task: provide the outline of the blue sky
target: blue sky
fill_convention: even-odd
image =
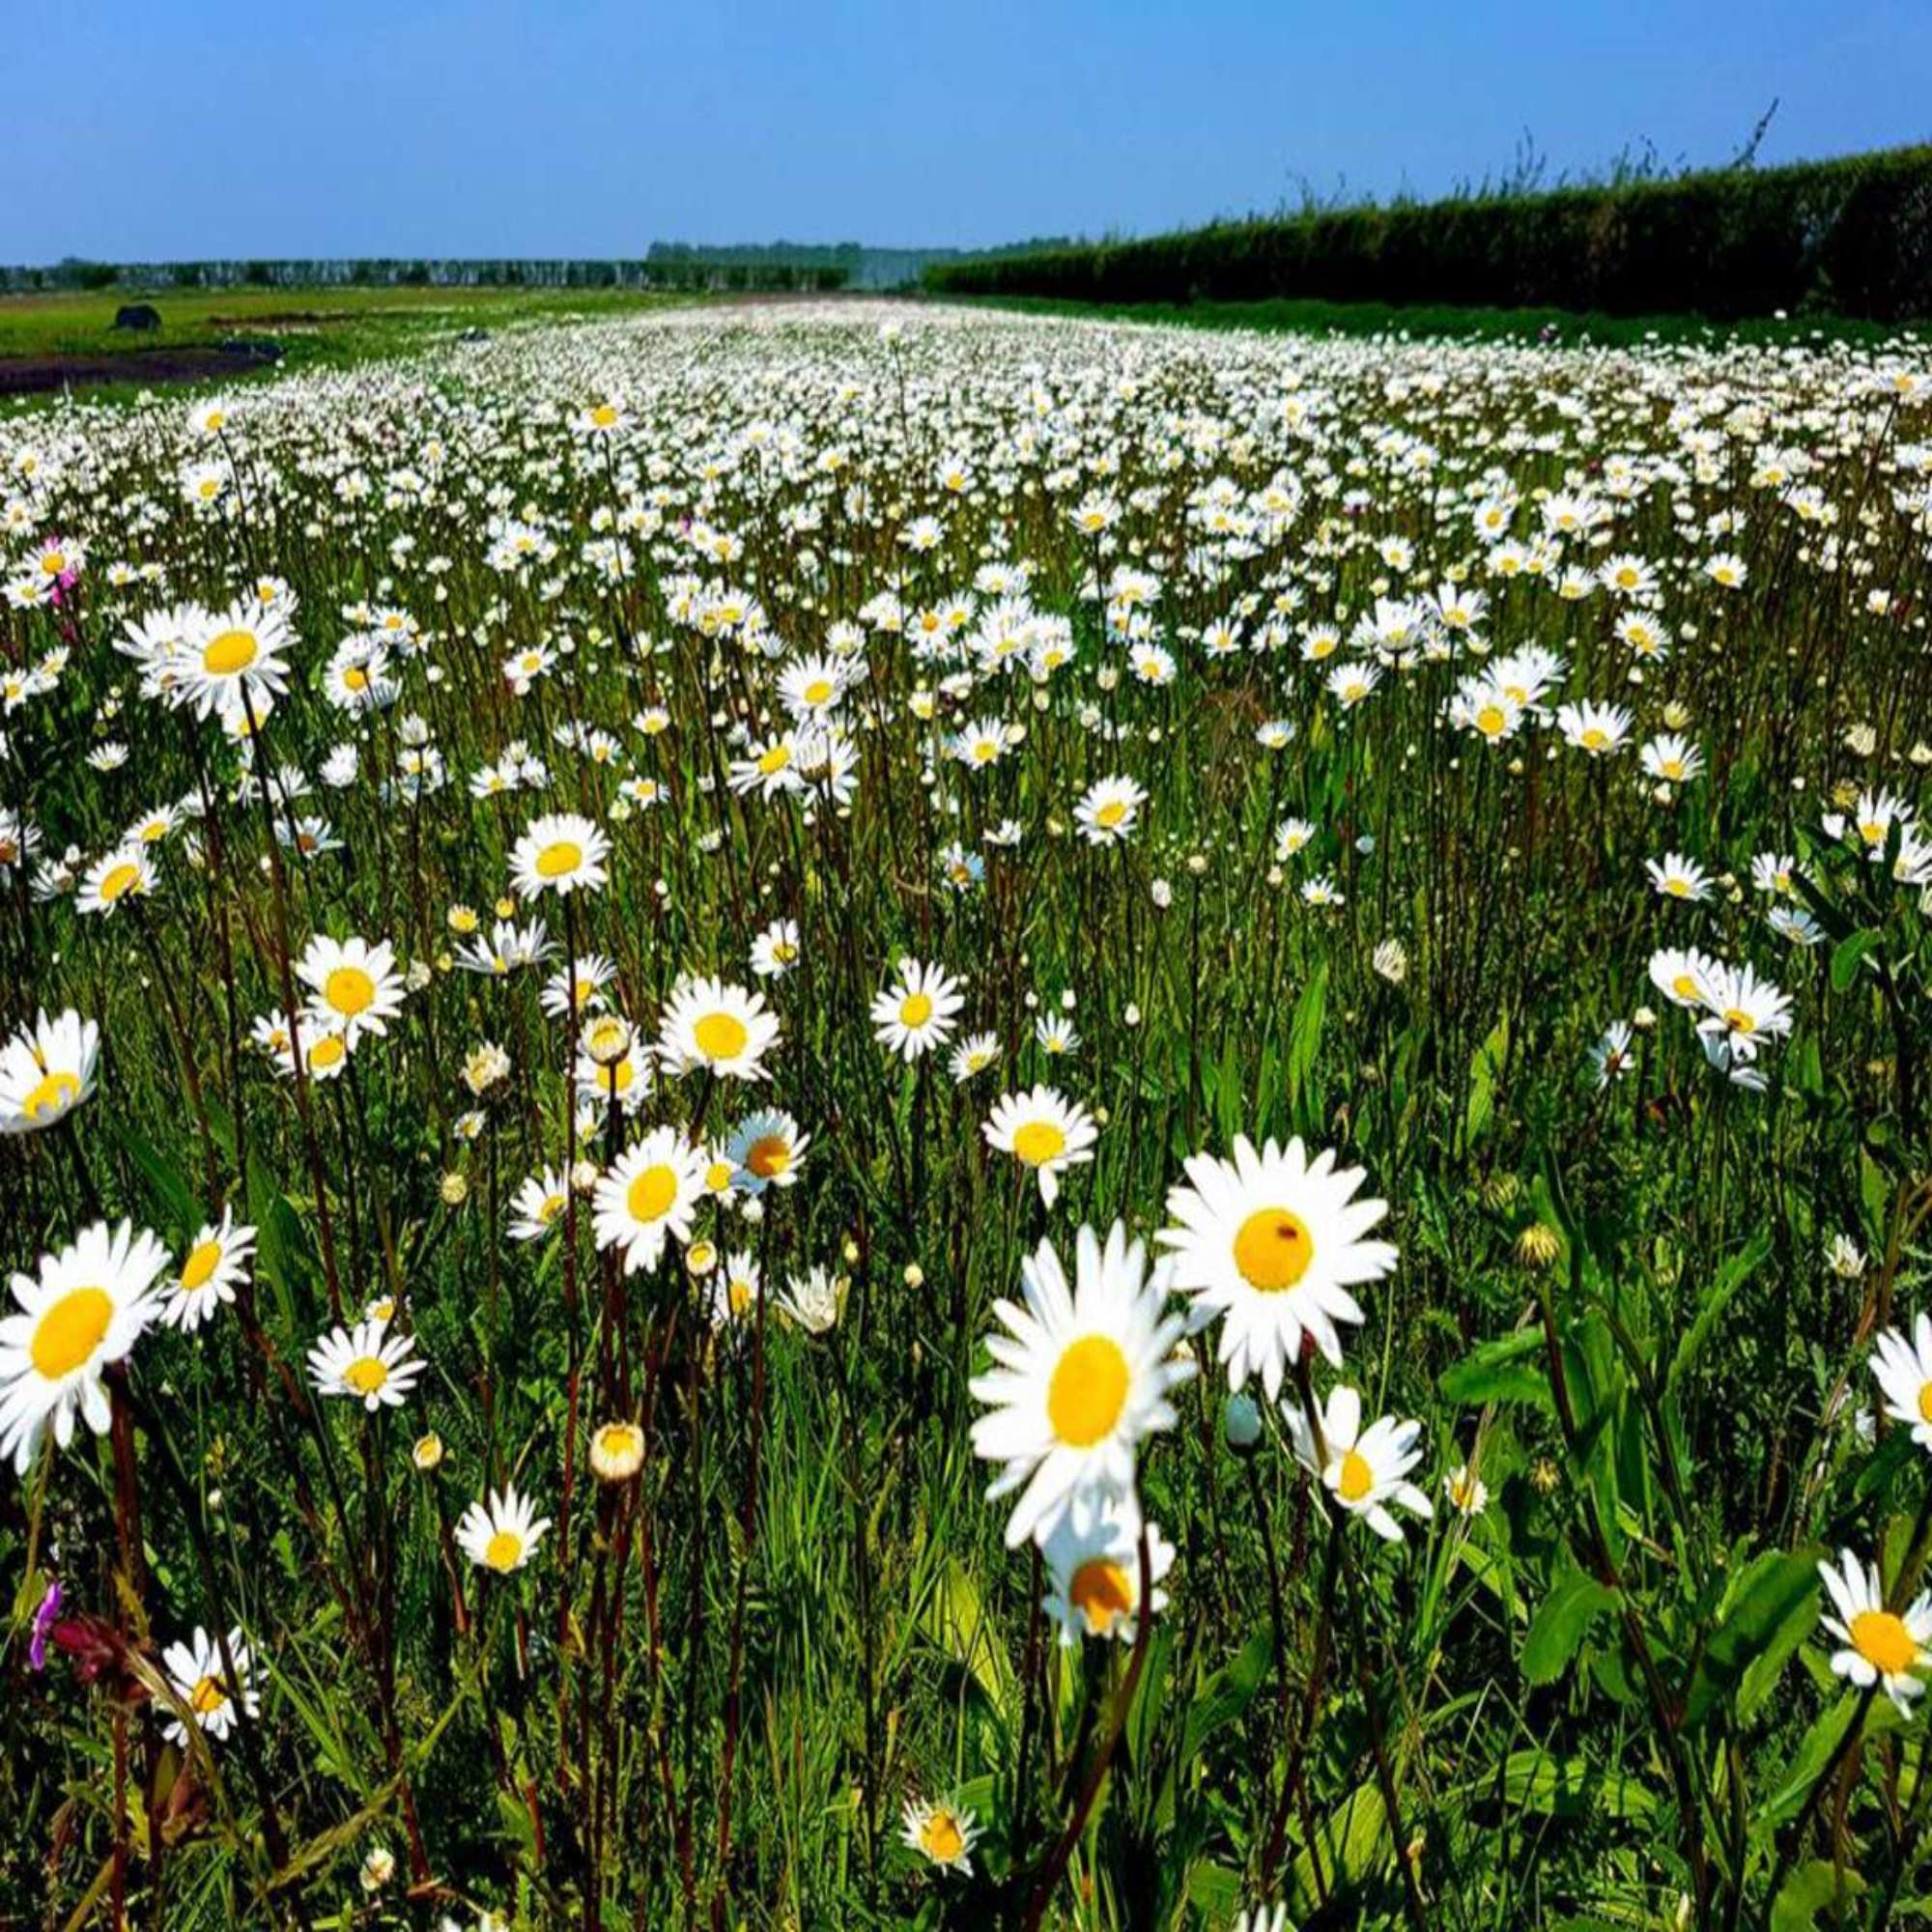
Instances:
[[[1793,159],[1925,137],[1932,128],[1932,7],[1923,0],[1119,0],[1108,6],[1039,0],[924,6],[914,0],[85,0],[59,19],[58,59],[19,70],[9,104],[12,190],[0,205],[0,260],[361,254],[637,254],[652,240],[860,240],[883,243],[982,244],[1035,234],[1145,230],[1276,204],[1298,184],[1433,192],[1504,165],[1525,126],[1557,167],[1598,164],[1640,136],[1699,162],[1725,159],[1774,95],[1783,101],[1762,158]]]

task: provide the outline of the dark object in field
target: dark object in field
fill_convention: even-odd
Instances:
[[[47,355],[0,358],[0,396],[105,384],[156,385],[184,382],[220,380],[271,366],[282,356],[279,343],[235,340],[212,347],[148,347],[93,355]]]
[[[280,360],[284,352],[280,343],[272,338],[263,337],[236,336],[223,339],[219,346],[220,354],[233,356],[245,356],[257,362],[272,363]]]
[[[144,331],[156,329],[162,325],[159,313],[154,306],[144,303],[123,304],[118,310],[112,327],[116,330],[128,329]]]
[[[477,326],[472,326],[462,330],[459,340],[462,344],[477,345],[490,341],[490,330]]]

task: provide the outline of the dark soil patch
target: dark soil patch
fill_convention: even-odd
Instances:
[[[15,395],[107,384],[158,384],[219,379],[252,372],[274,364],[280,357],[280,348],[270,342],[225,346],[138,349],[117,354],[43,355],[0,358],[0,395]]]

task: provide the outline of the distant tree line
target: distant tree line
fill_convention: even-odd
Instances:
[[[1932,316],[1932,145],[1884,151],[1829,161],[1757,170],[1754,139],[1727,168],[1671,174],[1646,156],[1597,184],[1539,191],[1540,163],[1520,163],[1512,176],[1435,202],[1314,206],[1135,240],[1110,240],[930,263],[923,276],[939,293],[1053,298],[1111,304],[1293,298],[1597,310],[1614,314],[1692,313],[1719,319],[1805,311],[1893,321]]]
[[[158,293],[174,290],[450,287],[825,292],[842,288],[852,281],[854,264],[836,258],[833,250],[788,250],[781,246],[770,250],[676,248],[635,259],[536,258],[442,258],[216,259],[189,262],[100,262],[71,258],[49,267],[0,268],[0,288],[16,292],[124,288]]]

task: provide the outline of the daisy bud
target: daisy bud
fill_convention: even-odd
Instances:
[[[467,1200],[469,1192],[469,1179],[459,1171],[449,1171],[442,1175],[440,1184],[440,1195],[443,1205],[452,1208],[459,1207]]]
[[[640,1468],[644,1458],[644,1437],[639,1426],[626,1420],[604,1423],[592,1435],[588,1452],[591,1468],[601,1480],[611,1483],[622,1482],[636,1475]]]
[[[1252,1396],[1242,1392],[1230,1395],[1224,1402],[1222,1416],[1223,1435],[1229,1447],[1237,1452],[1249,1450],[1258,1441],[1261,1432],[1261,1418],[1259,1408]]]
[[[1561,1242],[1556,1231],[1540,1222],[1533,1222],[1522,1230],[1516,1242],[1516,1257],[1520,1264],[1527,1269],[1540,1269],[1548,1265],[1560,1252]]]
[[[576,1193],[587,1195],[593,1191],[601,1178],[601,1171],[595,1162],[586,1158],[580,1158],[571,1171],[571,1186]]]
[[[421,1473],[431,1473],[440,1467],[444,1456],[444,1446],[440,1437],[434,1432],[429,1432],[416,1439],[412,1449],[412,1460],[414,1467]]]
[[[917,1290],[923,1286],[925,1278],[922,1266],[916,1262],[908,1264],[903,1271],[903,1279],[907,1288]]]

